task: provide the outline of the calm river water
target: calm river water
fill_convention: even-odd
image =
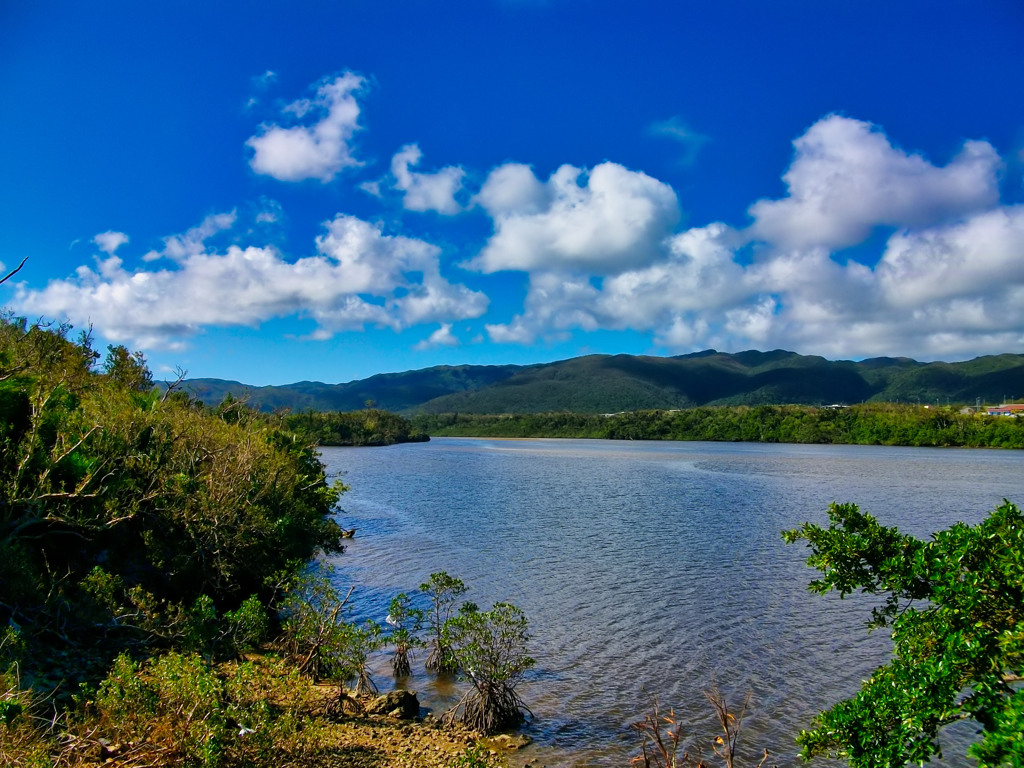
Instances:
[[[627,766],[639,743],[629,726],[648,711],[652,695],[673,708],[694,736],[714,734],[715,723],[701,691],[714,683],[738,703],[748,691],[753,694],[741,741],[750,756],[768,746],[779,766],[796,764],[794,738],[816,712],[854,691],[889,654],[888,636],[864,629],[872,604],[861,598],[819,597],[805,590],[814,573],[805,566],[806,547],[784,545],[779,532],[808,520],[824,524],[830,501],[853,501],[885,523],[921,537],[960,520],[974,524],[1004,498],[1024,504],[1024,452],[879,447],[552,440],[440,439],[428,443],[369,449],[323,449],[328,473],[352,486],[342,500],[341,524],[359,531],[335,564],[343,587],[354,583],[357,614],[383,621],[389,600],[399,592],[413,593],[432,571],[444,570],[463,579],[470,589],[466,596],[484,607],[503,599],[522,607],[531,622],[531,653],[539,662],[521,691],[535,717],[525,731],[535,740],[515,760],[551,766]],[[456,699],[455,687],[422,674],[422,653],[406,686],[417,690],[423,704],[439,712]],[[946,765],[964,765],[963,743],[974,731],[969,726],[948,742]],[[382,689],[391,687],[383,658],[377,668]]]

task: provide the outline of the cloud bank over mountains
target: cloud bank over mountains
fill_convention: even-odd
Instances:
[[[321,234],[291,255],[261,236],[261,226],[283,215],[269,205],[254,217],[219,213],[141,256],[142,266],[127,270],[117,252],[130,242],[129,234],[111,231],[95,235],[96,263],[36,291],[22,284],[13,303],[20,312],[70,318],[77,325],[91,324],[109,339],[146,347],[178,347],[209,326],[255,326],[275,318],[298,316],[312,320],[314,339],[376,326],[400,331],[425,325],[417,349],[471,342],[462,322],[480,318],[490,342],[527,345],[580,332],[629,330],[650,335],[652,344],[676,353],[711,347],[729,350],[779,347],[845,358],[895,354],[947,359],[1020,348],[1024,342],[1024,207],[1000,204],[999,181],[1005,163],[989,142],[969,139],[944,166],[898,146],[876,125],[839,114],[825,115],[795,138],[789,168],[779,168],[785,196],[751,201],[744,221],[715,221],[682,228],[687,203],[671,186],[639,170],[608,160],[583,169],[566,163],[542,180],[525,158],[489,169],[422,168],[423,152],[414,141],[395,148],[386,174],[374,173],[355,145],[367,79],[349,71],[316,83],[310,97],[291,102],[246,141],[250,170],[285,183],[352,184],[399,205],[410,216],[487,217],[490,235],[452,249],[340,211],[321,225]],[[488,291],[494,276],[511,272],[525,276],[526,293],[513,317],[493,317]],[[687,134],[687,142],[714,140]]]

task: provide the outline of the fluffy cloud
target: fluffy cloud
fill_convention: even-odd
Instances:
[[[119,247],[129,242],[129,236],[123,233],[112,231],[106,231],[95,236],[92,241],[100,250],[112,256]]]
[[[661,239],[645,260],[611,271],[606,260],[570,258],[550,248],[545,259],[519,259],[530,278],[523,311],[508,322],[486,326],[493,342],[529,344],[540,338],[557,339],[575,330],[628,329],[651,334],[655,344],[680,352],[709,347],[731,349],[780,347],[840,357],[904,355],[943,359],[1016,349],[1024,345],[1024,206],[999,206],[996,186],[1002,162],[989,143],[972,141],[944,168],[893,147],[885,135],[870,124],[830,115],[794,142],[798,152],[783,178],[789,186],[789,197],[753,204],[754,225],[740,231],[718,222]],[[556,180],[541,184],[525,166],[504,166],[492,174],[477,200],[496,217],[496,240],[507,215],[551,225],[558,197]],[[897,227],[874,266],[835,256],[837,251],[864,241],[877,226]],[[643,243],[640,226],[633,237]]]
[[[442,346],[458,346],[460,342],[456,336],[451,332],[452,327],[452,323],[442,323],[440,327],[432,333],[425,339],[414,346],[414,350],[421,351],[436,348]]]
[[[666,240],[664,259],[639,269],[625,271],[599,280],[583,275],[562,272],[540,271],[532,273],[523,313],[507,325],[493,324],[486,327],[493,341],[529,343],[537,338],[571,330],[620,329],[657,330],[660,337],[674,340],[669,346],[686,346],[679,340],[699,338],[694,329],[707,330],[709,313],[722,312],[747,298],[751,289],[743,269],[734,262],[734,247],[743,240],[738,233],[725,225],[716,223],[704,228],[692,229]]]
[[[315,98],[299,100],[285,107],[284,112],[299,120],[311,115],[319,118],[310,125],[294,125],[286,128],[275,124],[263,124],[256,135],[245,143],[255,151],[249,164],[256,173],[267,175],[283,181],[300,181],[308,179],[317,179],[323,182],[331,181],[343,168],[361,165],[352,155],[350,141],[358,126],[360,107],[354,95],[366,84],[364,78],[353,73],[347,73],[319,84]]]
[[[676,195],[669,186],[645,174],[629,170],[618,164],[607,162],[594,167],[589,173],[565,164],[542,184],[527,167],[515,163],[497,168],[488,177],[476,198],[494,220],[494,233],[472,265],[481,271],[575,269],[605,275],[654,262],[662,252],[662,242],[670,235],[680,216]]]
[[[232,245],[221,253],[206,246],[204,240],[234,218],[234,213],[211,217],[184,235],[166,238],[163,255],[173,260],[173,269],[128,271],[117,256],[99,258],[96,270],[81,266],[73,278],[53,281],[39,292],[21,287],[13,303],[23,312],[66,318],[79,325],[91,324],[106,338],[151,348],[180,346],[183,340],[209,326],[255,326],[270,318],[292,316],[308,317],[316,323],[315,338],[326,338],[342,330],[359,330],[369,323],[399,330],[411,325],[477,317],[487,309],[486,296],[447,281],[440,273],[439,248],[422,240],[384,235],[378,227],[351,216],[339,215],[325,223],[325,233],[316,239],[317,254],[289,262],[276,248]]]
[[[998,176],[1003,164],[993,147],[985,141],[967,141],[958,155],[946,167],[936,167],[919,155],[908,154],[892,146],[885,135],[869,123],[835,115],[820,120],[794,142],[795,157],[784,178],[790,195],[780,200],[760,200],[748,210],[754,219],[750,235],[780,248],[826,247],[835,250],[860,243],[878,225],[921,228],[994,206],[998,200]]]
[[[883,295],[891,305],[905,307],[984,295],[990,297],[1024,284],[1024,206],[1013,206],[984,213],[954,224],[921,231],[899,232],[890,239],[877,269]]]
[[[164,257],[180,262],[204,252],[206,240],[220,232],[231,229],[237,220],[237,215],[235,211],[209,215],[197,226],[189,229],[186,233],[168,236],[164,238],[164,248],[160,251],[149,251],[142,257],[144,261],[154,261]]]
[[[405,145],[391,160],[391,172],[394,178],[394,188],[403,192],[403,204],[406,209],[420,212],[433,211],[449,215],[456,214],[462,210],[462,206],[456,201],[455,196],[462,188],[462,180],[465,174],[463,169],[450,166],[433,173],[413,172],[412,167],[418,165],[422,157],[422,152],[416,144]]]

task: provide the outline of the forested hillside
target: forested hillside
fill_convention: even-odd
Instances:
[[[383,374],[345,384],[332,385],[315,382],[269,387],[249,387],[241,383],[201,378],[184,383],[191,393],[212,406],[229,394],[265,411],[350,411],[371,406],[408,415],[423,413],[610,413],[635,410],[688,408],[712,405],[852,404],[866,402],[953,404],[997,403],[1024,397],[1024,355],[1005,354],[956,363],[922,363],[904,358],[877,358],[860,361],[835,361],[783,351],[726,353],[708,351],[675,357],[593,355],[534,366],[444,366],[402,373]]]

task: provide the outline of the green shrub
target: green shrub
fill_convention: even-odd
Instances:
[[[123,655],[117,658],[109,676],[104,680],[78,726],[83,730],[95,730],[110,742],[133,746],[135,750],[161,755],[161,764],[218,768],[222,766],[247,766],[265,762],[273,755],[288,747],[303,724],[300,712],[310,706],[310,696],[305,694],[299,675],[270,660],[259,666],[249,662],[215,668],[199,655],[172,652],[140,664]]]
[[[783,534],[788,542],[806,541],[811,551],[807,562],[822,574],[808,586],[813,592],[863,593],[878,596],[882,604],[874,609],[870,626],[891,628],[894,659],[874,672],[857,694],[817,716],[812,727],[797,738],[807,758],[819,755],[842,758],[858,768],[877,768],[923,763],[941,752],[939,731],[953,722],[971,719],[980,724],[979,739],[968,751],[984,767],[1024,765],[1024,740],[1020,739],[1024,715],[1024,696],[1018,686],[1024,672],[1024,533],[1024,511],[1006,501],[975,526],[958,523],[924,541],[885,526],[853,504],[832,504],[827,528],[809,523]]]
[[[367,656],[383,644],[380,628],[374,623],[369,621],[360,626],[345,621],[345,611],[353,589],[343,598],[334,587],[329,577],[331,570],[321,565],[321,572],[303,577],[290,592],[283,606],[283,637],[287,651],[301,672],[316,680],[326,680],[338,685],[340,698],[345,698],[343,683],[355,679],[355,695],[374,694],[378,691],[367,671]]]

